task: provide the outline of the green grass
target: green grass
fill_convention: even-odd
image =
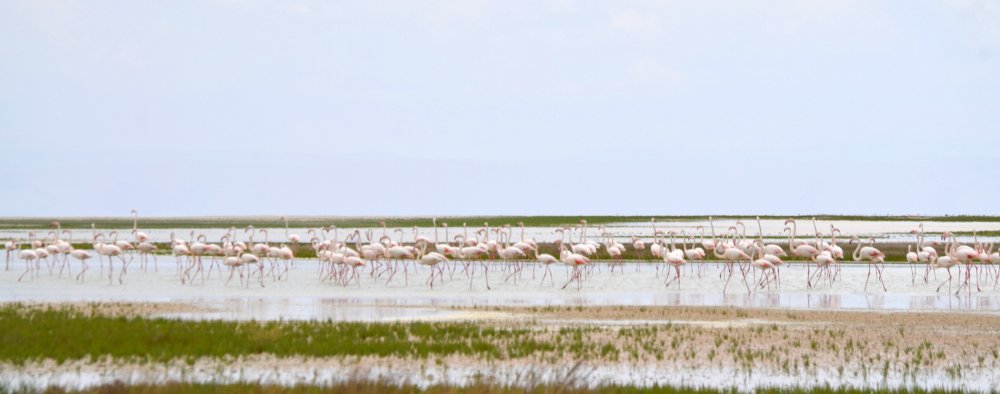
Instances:
[[[164,318],[114,317],[97,314],[86,314],[84,310],[63,310],[35,308],[10,303],[0,308],[0,361],[19,363],[31,360],[52,359],[60,362],[79,359],[93,359],[105,356],[160,362],[179,359],[267,354],[282,356],[393,356],[425,359],[432,356],[467,355],[485,359],[504,359],[528,357],[540,353],[561,352],[553,341],[532,335],[530,327],[493,327],[472,322],[429,323],[425,322],[390,323],[372,323],[317,321],[269,322],[191,321]],[[576,340],[569,342],[576,351],[566,353],[578,358],[599,356],[601,349],[583,346],[588,328],[570,329]]]
[[[88,316],[79,311],[28,308],[14,304],[0,307],[0,337],[4,346],[0,347],[0,360],[21,363],[28,360],[49,358],[59,361],[102,357],[106,355],[118,358],[164,361],[194,357],[219,357],[230,355],[272,354],[278,356],[392,356],[425,358],[431,355],[463,354],[490,357],[507,357],[525,350],[500,348],[497,344],[524,334],[517,329],[495,329],[471,323],[418,323],[278,322],[189,321],[156,318]]]
[[[0,362],[18,364],[33,361],[103,360],[107,356],[123,362],[158,363],[182,361],[190,363],[203,358],[223,359],[263,354],[279,357],[397,357],[421,364],[454,355],[489,363],[502,360],[526,360],[562,365],[579,359],[587,363],[670,361],[696,362],[706,348],[713,350],[711,359],[732,359],[746,371],[753,368],[772,369],[789,360],[788,353],[753,345],[764,340],[798,331],[764,324],[750,330],[716,329],[684,325],[638,325],[614,328],[586,325],[549,328],[526,324],[498,325],[491,322],[452,322],[362,323],[319,321],[265,322],[197,321],[136,317],[117,317],[101,314],[98,304],[71,309],[7,304],[0,307]],[[407,385],[398,386],[377,381],[338,383],[331,387],[306,386],[288,387],[235,384],[181,384],[127,386],[118,384],[100,387],[85,392],[262,392],[311,392],[331,390],[337,392],[410,392],[418,389]],[[841,343],[857,331],[815,329],[788,341],[803,357],[793,359],[795,370],[813,365],[822,353],[839,351],[829,346]],[[461,387],[443,385],[428,387],[429,392],[453,393],[480,392],[578,392],[573,385],[510,387],[484,382]],[[939,368],[945,351],[924,340],[914,355],[909,352],[900,356],[908,363],[927,363],[925,368]],[[660,387],[609,386],[596,388],[597,392],[618,393],[694,392],[689,387]],[[856,365],[870,352],[862,342],[849,342],[849,365]],[[796,392],[851,393],[860,391],[850,388],[792,389],[765,389],[760,392]],[[735,319],[749,318],[745,310],[736,310]],[[905,337],[897,339],[892,329],[894,347],[897,340],[905,344]],[[798,344],[803,336],[813,339]],[[586,365],[575,372],[586,373]]]
[[[954,231],[953,234],[957,236],[971,236],[976,235],[985,237],[994,236],[1000,236],[1000,231],[979,231],[975,232],[969,231]],[[942,233],[927,233],[928,237],[932,235],[938,236]]]
[[[605,216],[466,216],[438,217],[438,223],[448,222],[451,227],[459,227],[464,222],[471,226],[481,226],[485,221],[495,225],[523,223],[527,226],[546,227],[578,224],[581,219],[586,219],[590,225],[636,222],[648,222],[652,216],[659,221],[683,221],[708,220],[708,215],[664,215],[618,216],[609,215]],[[258,227],[281,227],[284,223],[276,217],[216,217],[140,218],[139,228],[150,229],[177,228],[182,229],[244,227],[251,225]],[[72,217],[68,218],[48,217],[32,218],[0,218],[0,229],[52,229],[52,220],[58,220],[65,229],[89,229],[92,223],[102,229],[130,229],[133,223],[131,217],[102,217],[96,218]],[[398,217],[390,218],[368,217],[317,217],[289,217],[289,225],[293,227],[317,228],[329,225],[341,227],[377,227],[378,220],[384,220],[389,227],[409,228],[413,226],[432,227],[431,217]],[[848,215],[763,215],[761,219],[781,219],[794,218],[800,220],[815,218],[826,221],[898,221],[951,222],[963,221],[980,222],[1000,222],[1000,217],[967,215],[951,216],[870,216]],[[756,215],[719,215],[713,217],[718,220],[752,220]]]

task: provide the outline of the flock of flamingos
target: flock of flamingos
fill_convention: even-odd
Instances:
[[[688,265],[692,274],[704,276],[707,257],[720,262],[719,279],[725,280],[724,293],[734,275],[742,281],[748,293],[781,285],[781,267],[793,260],[805,265],[808,288],[825,281],[831,286],[838,279],[845,249],[838,245],[839,230],[831,224],[829,234],[821,234],[813,218],[814,239],[797,239],[798,229],[795,219],[786,220],[787,246],[764,242],[759,217],[757,238],[747,237],[745,225],[740,221],[718,237],[711,217],[709,239],[700,225],[700,241],[695,236],[657,230],[654,218],[651,245],[633,235],[628,246],[619,242],[602,227],[598,227],[599,242],[588,235],[587,221],[581,220],[578,225],[556,229],[558,256],[539,252],[539,242],[524,236],[524,223],[517,223],[521,237],[514,241],[512,225],[490,227],[487,223],[470,233],[464,222],[461,234],[448,238],[448,224],[434,222],[434,240],[419,235],[414,226],[412,242],[404,242],[405,231],[399,228],[389,231],[384,222],[366,230],[353,230],[341,239],[335,226],[307,230],[311,237],[306,242],[298,235],[289,233],[288,220],[284,217],[285,239],[276,245],[268,240],[268,231],[248,226],[241,231],[231,228],[214,244],[192,230],[188,241],[170,234],[169,253],[176,257],[177,275],[182,284],[200,278],[202,282],[215,269],[228,269],[227,285],[237,273],[242,286],[249,286],[255,280],[263,288],[265,276],[275,280],[286,279],[295,262],[295,252],[307,243],[317,255],[319,279],[345,285],[360,285],[361,269],[368,268],[367,275],[389,284],[401,270],[407,286],[409,273],[420,265],[431,268],[426,284],[432,287],[444,280],[447,269],[451,280],[459,269],[472,286],[478,268],[489,289],[489,270],[499,271],[508,281],[521,279],[524,265],[532,265],[532,278],[537,267],[544,267],[541,284],[555,285],[551,264],[565,264],[568,277],[563,289],[575,281],[578,291],[600,265],[591,261],[603,248],[609,273],[624,272],[623,256],[632,252],[640,260],[647,249],[655,264],[657,278],[662,274],[665,286],[680,285],[683,266]],[[42,274],[44,264],[51,276],[71,270],[69,257],[81,262],[81,268],[74,278],[82,282],[96,253],[103,276],[105,257],[108,261],[108,281],[113,284],[116,258],[119,266],[118,283],[124,283],[124,275],[137,254],[142,270],[148,270],[150,257],[157,271],[156,255],[163,252],[146,233],[138,230],[138,213],[135,209],[131,241],[119,239],[117,231],[97,232],[92,224],[92,250],[75,249],[69,241],[72,233],[53,222],[56,228],[40,239],[30,232],[27,242],[6,241],[6,270],[10,270],[15,258],[24,262],[26,268],[19,281]],[[1000,252],[993,252],[993,244],[961,245],[950,231],[942,234],[943,252],[939,254],[936,241],[926,245],[922,225],[910,232],[918,237],[915,245],[909,245],[906,257],[915,284],[922,265],[925,284],[932,269],[946,269],[949,277],[936,288],[939,292],[946,282],[951,290],[952,268],[957,267],[960,284],[955,294],[972,288],[972,276],[979,291],[982,277],[993,278],[995,288],[1000,277]],[[865,290],[872,278],[886,291],[882,275],[886,255],[876,248],[872,237],[867,244],[851,235],[848,245],[855,244],[851,259],[869,264]],[[438,238],[439,228],[446,234],[442,243]],[[202,259],[209,258],[207,271]]]

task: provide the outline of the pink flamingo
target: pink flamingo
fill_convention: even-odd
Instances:
[[[571,252],[565,248],[561,240],[557,240],[557,245],[560,249],[560,261],[564,264],[572,268],[572,274],[567,282],[562,287],[564,290],[572,281],[576,280],[578,284],[578,290],[582,289],[582,268],[590,263],[590,259],[580,254]]]
[[[137,225],[138,217],[138,212],[136,209],[132,209],[131,212],[134,216],[133,226],[132,233],[134,235],[136,242],[146,242],[150,240],[150,237],[146,233],[138,231]]]
[[[534,249],[534,250],[537,261],[541,263],[545,266],[545,272],[541,281],[540,286],[544,284],[544,279],[548,276],[550,280],[550,283],[554,285],[554,278],[550,268],[551,264],[560,261],[553,256],[549,254],[538,254],[538,248]]]
[[[658,258],[662,258],[662,247],[659,243],[657,238],[659,231],[657,231],[655,218],[651,218],[651,221],[653,229],[653,242],[650,246],[650,251],[653,257]],[[637,271],[638,269],[638,263],[637,265]]]
[[[860,240],[855,236],[852,236],[850,243],[858,242],[858,245],[852,255],[854,261],[860,261],[864,260],[868,261],[869,269],[868,276],[866,280],[865,291],[867,291],[867,286],[870,279],[872,267],[874,267],[877,277],[878,282],[882,285],[884,291],[887,291],[882,278],[881,267],[877,264],[884,263],[885,255],[879,250],[871,246],[866,246],[862,247]],[[870,238],[871,243],[874,244],[874,239]]]

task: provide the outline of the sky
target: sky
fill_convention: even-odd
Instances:
[[[1000,214],[1000,1],[744,1],[516,1],[124,1],[2,0],[0,10],[0,216],[126,216],[133,207],[147,216],[243,215],[443,215],[746,214]]]

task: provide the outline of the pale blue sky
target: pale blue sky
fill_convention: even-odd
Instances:
[[[1000,1],[356,1],[285,2],[281,1],[0,1],[0,8],[0,216],[126,215],[134,207],[149,215],[302,214],[365,215],[472,214],[676,214],[731,213],[1000,214]]]

